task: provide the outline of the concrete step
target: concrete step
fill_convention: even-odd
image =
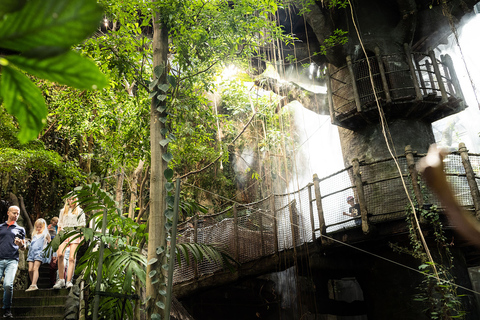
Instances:
[[[50,289],[40,289],[38,290],[26,292],[25,290],[14,290],[13,297],[13,304],[11,310],[16,320],[17,319],[62,319],[65,311],[65,303],[68,297],[69,289],[62,289],[58,290]],[[3,307],[3,302],[0,298],[0,307]],[[1,295],[3,299],[3,291],[0,291]],[[3,317],[3,308],[1,312]]]

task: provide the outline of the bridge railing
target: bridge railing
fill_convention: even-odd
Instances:
[[[327,234],[360,227],[353,218],[342,214],[348,211],[347,196],[353,196],[362,209],[362,217],[363,230],[370,225],[392,220],[404,219],[406,210],[409,204],[398,169],[406,184],[408,193],[416,205],[441,205],[434,195],[424,188],[416,172],[415,165],[423,155],[414,153],[408,148],[405,155],[398,157],[398,166],[392,159],[388,159],[367,163],[360,162],[321,179],[317,179],[300,190],[290,193],[273,195],[254,203],[234,206],[214,215],[196,216],[179,226],[178,243],[192,242],[212,244],[221,244],[231,256],[241,263],[247,262],[310,242],[320,237],[322,231]],[[477,218],[480,218],[480,155],[468,153],[462,143],[459,150],[447,155],[444,162],[448,180],[460,205],[475,211]],[[174,276],[174,284],[205,276],[220,270],[222,266],[206,261],[188,264],[183,257],[180,267],[176,265]]]

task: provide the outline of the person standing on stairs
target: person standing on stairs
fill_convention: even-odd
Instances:
[[[8,318],[13,318],[11,309],[13,298],[13,285],[17,270],[19,259],[19,250],[25,251],[25,229],[19,226],[16,222],[20,213],[20,208],[17,206],[10,206],[7,212],[7,221],[1,224],[0,225],[0,277],[4,277],[3,285],[4,289],[3,298],[3,317]]]
[[[76,250],[83,238],[82,237],[72,236],[61,243],[57,251],[58,279],[53,287],[54,289],[69,288],[73,286],[72,280],[75,267]],[[60,233],[62,230],[67,232],[73,229],[81,227],[85,227],[86,223],[85,219],[85,215],[83,211],[76,203],[76,198],[67,198],[64,208],[60,212],[58,224],[58,232]],[[68,265],[66,277],[65,276],[65,264],[64,262],[65,250],[68,246],[70,250],[68,260]]]
[[[35,222],[34,226],[34,230],[32,233],[32,241],[29,247],[29,250],[27,258],[28,263],[29,275],[31,281],[31,285],[29,287],[26,291],[38,290],[37,283],[39,275],[39,270],[41,263],[50,263],[50,258],[45,256],[44,250],[51,239],[46,223],[44,219],[40,218]]]

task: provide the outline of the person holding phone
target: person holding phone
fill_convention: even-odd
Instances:
[[[11,309],[13,298],[13,285],[18,266],[19,258],[19,250],[25,250],[25,229],[19,226],[16,222],[20,213],[20,208],[17,206],[10,206],[7,212],[7,221],[1,224],[0,225],[0,278],[4,277],[3,285],[4,289],[3,302],[3,316],[6,318],[13,318]]]

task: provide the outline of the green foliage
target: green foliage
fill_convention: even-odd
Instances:
[[[99,185],[94,183],[77,188],[66,196],[74,196],[78,198],[77,204],[82,207],[84,211],[89,217],[93,228],[82,228],[78,230],[68,230],[60,233],[52,242],[51,246],[55,251],[61,242],[70,237],[84,237],[82,243],[88,244],[88,248],[76,268],[76,273],[83,273],[83,277],[92,288],[96,286],[99,257],[98,247],[101,240],[105,246],[103,260],[101,290],[110,293],[128,295],[136,294],[135,281],[137,280],[144,285],[146,280],[146,258],[142,253],[139,245],[145,242],[148,238],[145,224],[140,225],[131,219],[123,216],[111,194],[101,189]],[[100,302],[99,317],[111,318],[112,311],[118,318],[121,314],[123,299],[102,296]],[[107,227],[105,237],[101,232],[104,211],[107,215]],[[131,304],[127,303],[126,313],[130,319],[132,316],[133,308]]]
[[[21,130],[18,136],[20,142],[24,143],[35,138],[46,122],[47,109],[41,92],[22,71],[27,72],[35,76],[82,89],[97,89],[105,87],[107,83],[106,79],[99,71],[94,63],[75,52],[70,50],[71,46],[83,40],[95,30],[102,15],[101,9],[94,0],[68,0],[59,2],[55,0],[32,0],[32,1],[19,2],[16,6],[8,2],[0,7],[0,12],[4,12],[3,18],[0,22],[0,47],[19,54],[0,57],[0,65],[2,69],[2,76],[0,90],[0,95],[7,111],[15,116],[20,124]]]
[[[457,288],[454,277],[450,272],[453,267],[453,257],[450,251],[440,218],[437,207],[433,205],[429,208],[422,208],[416,210],[425,220],[428,225],[432,227],[438,251],[438,256],[442,259],[442,263],[433,263],[428,260],[422,244],[418,238],[417,231],[414,227],[413,218],[413,210],[408,207],[406,219],[410,229],[409,233],[410,239],[411,249],[400,247],[391,243],[392,248],[396,251],[409,254],[416,258],[421,260],[421,264],[418,268],[424,276],[421,283],[417,288],[419,293],[414,296],[414,300],[423,303],[425,307],[424,311],[430,319],[463,319],[466,314],[462,307],[461,296],[457,294]]]
[[[348,31],[345,31],[340,29],[336,29],[335,31],[334,29],[334,34],[325,39],[323,43],[320,47],[320,52],[314,54],[319,54],[326,55],[328,50],[338,45],[343,45],[347,43],[348,41],[348,36],[347,38]]]

